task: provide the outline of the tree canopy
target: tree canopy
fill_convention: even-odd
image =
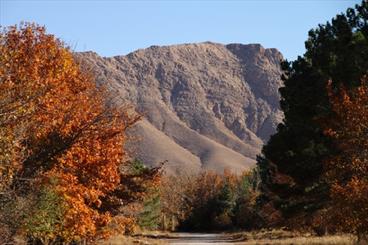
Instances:
[[[96,86],[92,74],[84,68],[75,60],[71,51],[59,40],[52,35],[46,33],[45,28],[32,24],[23,24],[18,27],[14,26],[2,30],[0,34],[0,176],[1,225],[14,233],[23,233],[31,239],[40,240],[44,243],[57,240],[69,242],[84,239],[90,240],[107,235],[110,231],[106,228],[114,218],[108,205],[101,206],[115,190],[124,186],[129,189],[134,182],[127,182],[120,170],[120,165],[126,163],[127,156],[123,146],[126,140],[125,131],[140,118],[128,108],[117,108],[108,98],[104,89]],[[125,218],[119,223],[122,228],[133,223],[133,219]]]
[[[280,89],[281,97],[280,104],[285,116],[284,121],[278,127],[277,132],[263,148],[262,153],[258,160],[262,180],[263,198],[263,203],[272,202],[276,209],[281,211],[286,218],[302,214],[309,214],[323,207],[329,199],[328,185],[322,176],[325,159],[337,153],[331,139],[325,135],[320,122],[333,113],[327,90],[327,84],[329,80],[333,81],[331,87],[336,88],[342,85],[349,89],[360,85],[362,76],[368,72],[368,4],[365,0],[361,4],[347,10],[345,14],[339,14],[329,22],[310,31],[308,39],[305,44],[306,52],[303,56],[292,62],[285,61],[282,65],[284,72],[283,78],[284,86]]]

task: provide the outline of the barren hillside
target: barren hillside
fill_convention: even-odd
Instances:
[[[156,46],[136,51],[127,55],[104,58],[92,52],[79,53],[76,55],[89,65],[96,71],[99,83],[107,84],[111,91],[118,94],[122,103],[128,102],[134,105],[137,111],[146,117],[130,132],[136,140],[129,145],[136,157],[151,165],[155,165],[164,160],[168,160],[167,171],[176,171],[180,169],[198,170],[202,167],[219,171],[226,167],[238,171],[254,165],[256,157],[260,152],[261,146],[275,130],[282,117],[278,104],[279,98],[278,89],[281,84],[280,61],[283,55],[275,49],[265,49],[259,44],[244,45],[240,44],[225,45],[207,42],[206,43],[165,46],[160,47]]]

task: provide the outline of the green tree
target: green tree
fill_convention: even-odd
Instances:
[[[149,229],[154,230],[152,229],[157,229],[160,227],[161,219],[161,213],[160,192],[159,188],[156,184],[152,186],[146,186],[145,190],[146,194],[143,201],[143,206],[141,211],[138,215],[138,225],[142,228]],[[131,170],[132,174],[137,175],[143,175],[151,170],[139,159],[134,159],[136,160],[132,161]]]
[[[232,211],[233,213],[232,221],[234,226],[244,229],[253,229],[257,228],[261,226],[261,221],[259,218],[257,207],[257,202],[256,202],[258,195],[259,177],[257,168],[252,170],[253,171],[243,173],[240,179],[237,189],[235,193],[235,204]]]
[[[57,192],[51,187],[44,186],[37,192],[31,194],[33,195],[37,195],[35,199],[32,203],[31,212],[26,213],[25,222],[24,220],[26,233],[27,233],[31,240],[36,241],[38,240],[42,242],[42,244],[49,244],[50,242],[55,240],[62,231],[63,220],[63,216],[66,208],[63,200]]]
[[[234,215],[233,210],[235,206],[235,198],[236,200],[235,191],[233,187],[232,189],[230,185],[225,179],[225,182],[219,194],[211,201],[213,202],[209,202],[209,206],[213,208],[214,221],[213,228],[218,229],[228,229],[232,227],[232,218]]]
[[[368,3],[364,0],[360,5],[356,5],[355,9],[349,8],[345,14],[340,14],[324,25],[320,25],[309,32],[309,37],[305,44],[307,50],[304,56],[290,63],[286,61],[282,63],[284,86],[280,90],[282,98],[280,104],[285,116],[283,123],[278,126],[277,132],[263,148],[262,153],[258,160],[258,164],[262,181],[262,190],[263,194],[260,200],[264,203],[272,203],[276,209],[281,210],[285,218],[290,218],[302,214],[310,214],[324,206],[328,200],[328,186],[321,177],[324,160],[335,153],[331,140],[323,134],[319,121],[331,114],[331,107],[326,89],[327,81],[332,79],[334,88],[341,84],[349,88],[359,85],[361,76],[368,71]]]
[[[151,189],[151,194],[147,197],[143,204],[143,209],[142,211],[139,215],[138,223],[140,227],[152,230],[157,229],[160,227],[161,221],[161,207],[159,191],[158,189],[153,189],[152,191]]]

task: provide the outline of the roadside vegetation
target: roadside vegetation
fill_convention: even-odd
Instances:
[[[63,244],[94,243],[120,236],[158,230],[164,231],[229,232],[242,242],[266,241],[278,239],[297,244],[312,238],[318,243],[317,237],[328,234],[331,239],[368,244],[368,1],[362,3],[309,32],[305,54],[292,62],[282,61],[284,87],[280,89],[281,105],[285,118],[264,148],[254,169],[236,174],[227,169],[222,173],[205,171],[195,174],[164,175],[163,167],[150,168],[138,159],[131,160],[124,147],[127,140],[126,131],[141,118],[130,106],[118,107],[113,98],[104,87],[96,85],[92,71],[81,65],[65,44],[36,24],[23,24],[2,29],[0,33],[0,244],[11,244],[20,241],[33,244]],[[123,236],[127,244],[137,238]]]
[[[80,67],[70,51],[60,40],[45,32],[45,28],[32,24],[21,25],[2,29],[0,36],[0,205],[0,236],[2,244],[11,243],[15,237],[22,237],[25,242],[46,244],[53,243],[88,242],[107,237],[115,233],[130,233],[134,228],[136,221],[133,205],[143,198],[148,188],[159,182],[160,169],[144,169],[136,172],[134,162],[129,162],[124,147],[126,129],[141,118],[129,108],[116,108],[113,100],[106,101],[105,90],[101,87],[97,87],[90,72]]]
[[[261,178],[261,191],[260,204],[268,214],[268,223],[277,226],[286,226],[296,229],[312,228],[315,232],[322,234],[340,231],[355,233],[366,244],[368,229],[368,204],[367,200],[368,192],[367,123],[367,91],[368,51],[368,4],[365,0],[359,5],[348,9],[345,14],[339,14],[329,22],[310,31],[308,39],[305,43],[306,52],[294,62],[283,62],[284,76],[284,86],[280,90],[282,98],[280,103],[285,115],[284,122],[278,126],[277,132],[264,147],[257,164]]]
[[[230,230],[238,228],[250,228],[256,224],[257,219],[255,209],[256,204],[258,179],[256,172],[245,172],[241,175],[235,174],[225,170],[223,174],[219,174],[211,171],[205,171],[195,176],[182,174],[178,177],[174,176],[163,177],[161,191],[162,213],[161,227],[165,230],[197,231],[219,231]]]

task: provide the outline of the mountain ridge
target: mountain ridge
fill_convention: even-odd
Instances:
[[[107,85],[110,91],[119,95],[122,103],[128,102],[134,105],[137,111],[145,115],[145,120],[137,125],[138,130],[131,134],[142,138],[139,149],[134,150],[135,155],[150,165],[156,165],[159,161],[169,160],[168,170],[174,172],[182,168],[194,169],[202,167],[221,171],[225,168],[240,170],[253,166],[263,144],[267,140],[283,117],[278,104],[279,99],[278,88],[282,85],[280,62],[282,54],[275,49],[265,49],[259,44],[224,44],[206,42],[204,43],[155,46],[135,51],[128,54],[104,58],[93,52],[76,53],[76,56],[95,71],[97,76],[97,83]],[[151,135],[155,135],[156,141]]]

